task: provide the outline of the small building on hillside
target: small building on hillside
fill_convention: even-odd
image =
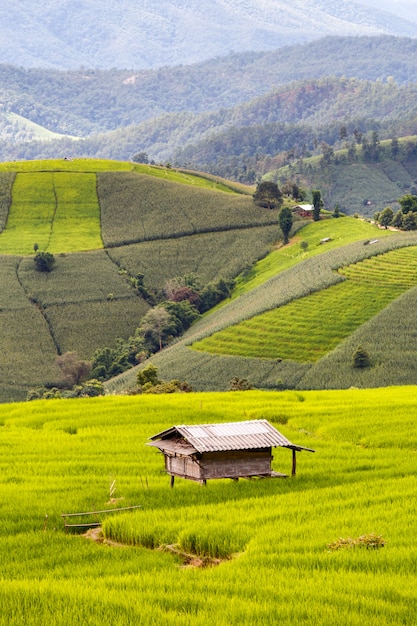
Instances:
[[[297,215],[302,218],[312,218],[313,216],[314,209],[313,205],[309,204],[301,204],[294,207],[293,207],[292,211]]]
[[[171,476],[171,487],[176,476],[200,482],[204,485],[208,479],[225,478],[238,479],[258,476],[265,477],[286,477],[286,474],[281,474],[273,471],[271,465],[273,459],[272,448],[279,447],[292,449],[292,475],[296,475],[296,453],[304,450],[315,451],[292,443],[277,430],[265,419],[238,422],[184,426],[174,426],[151,437],[151,442],[147,444],[158,448],[164,455],[166,472]]]

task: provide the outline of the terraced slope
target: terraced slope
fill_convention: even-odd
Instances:
[[[149,306],[126,279],[125,274],[143,274],[147,286],[159,293],[167,280],[193,272],[205,283],[220,277],[231,278],[268,251],[277,237],[277,212],[256,212],[250,196],[235,192],[221,181],[162,168],[106,161],[60,159],[44,162],[0,163],[0,254],[2,301],[0,314],[2,361],[0,368],[0,401],[25,399],[29,387],[55,384],[60,373],[54,365],[56,355],[75,350],[83,359],[90,359],[97,348],[114,346],[119,338],[127,338],[134,333]],[[33,259],[35,248],[53,253],[56,261],[51,273],[36,272]]]
[[[96,175],[91,173],[41,172],[26,172],[17,174],[12,186],[12,200],[5,229],[0,238],[0,254],[32,254],[35,243],[40,250],[57,253],[98,249],[102,247],[100,228],[100,211],[96,190]]]
[[[167,379],[175,377],[185,379],[197,390],[229,389],[232,377],[247,378],[257,388],[307,388],[311,389],[377,386],[395,384],[411,384],[416,380],[417,368],[414,349],[417,318],[417,289],[413,287],[404,292],[405,287],[413,284],[414,276],[404,284],[398,269],[394,283],[388,284],[388,291],[376,277],[372,289],[381,290],[388,303],[392,291],[403,294],[381,310],[382,301],[371,302],[369,285],[363,291],[363,286],[342,276],[336,269],[350,266],[360,268],[359,262],[372,257],[378,264],[391,257],[385,253],[398,250],[397,261],[407,274],[412,258],[415,265],[416,232],[392,234],[373,245],[364,245],[363,240],[302,260],[227,304],[196,323],[177,344],[152,357],[152,361],[159,369],[160,377]],[[193,349],[193,345],[232,326],[237,326],[272,309],[283,310],[293,301],[302,302],[308,294],[332,293],[333,285],[343,289],[343,281],[366,295],[359,302],[359,309],[370,310],[376,303],[376,315],[358,327],[343,341],[337,330],[338,347],[315,362],[302,362],[277,358],[264,358],[204,352]],[[359,343],[365,345],[371,355],[372,367],[363,371],[352,368],[352,356]],[[326,334],[326,341],[333,339],[330,332],[337,323],[337,316],[328,308],[319,321],[319,331]],[[108,387],[111,392],[127,388],[134,384],[135,371],[130,371],[109,382]],[[301,341],[295,334],[289,339],[302,344],[303,349],[318,337],[303,327]],[[347,305],[343,315],[348,315],[352,302],[348,294]]]
[[[404,292],[417,284],[417,247],[409,247],[374,257],[339,270],[340,274],[347,279],[343,282],[300,299],[295,300],[284,306],[254,317],[242,323],[225,329],[193,344],[193,349],[219,354],[263,358],[291,360],[301,362],[314,362],[335,348],[338,344]]]

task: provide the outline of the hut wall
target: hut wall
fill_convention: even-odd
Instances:
[[[192,457],[188,456],[165,456],[166,465],[166,469],[169,474],[188,478],[196,480],[200,480],[203,478],[200,467],[196,461]]]
[[[253,476],[271,473],[271,462],[272,460],[271,449],[263,449],[261,450],[251,450],[218,452],[204,453],[200,462],[202,478],[206,479],[217,478],[234,478],[248,476]]]

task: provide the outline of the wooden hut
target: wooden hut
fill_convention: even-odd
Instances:
[[[151,437],[151,441],[148,445],[158,448],[164,455],[166,472],[171,476],[171,487],[176,476],[204,483],[209,479],[222,478],[238,479],[242,477],[248,478],[257,476],[268,477],[287,476],[272,471],[272,447],[280,447],[292,449],[292,476],[296,474],[296,453],[303,450],[314,451],[292,443],[277,430],[265,419],[240,422],[186,426],[174,426]]]

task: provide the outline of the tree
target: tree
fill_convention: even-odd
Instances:
[[[66,352],[56,358],[55,363],[61,371],[63,378],[63,382],[66,387],[71,388],[75,385],[79,385],[88,378],[91,370],[91,363],[81,359],[76,352]]]
[[[361,144],[363,139],[363,133],[357,129],[356,128],[353,132],[355,139],[355,140],[357,144]]]
[[[174,324],[171,316],[165,308],[160,305],[149,310],[142,320],[141,324],[141,328],[144,333],[146,339],[150,340],[154,345],[157,341],[157,344],[162,351],[163,343],[174,329]]]
[[[283,201],[282,194],[277,185],[278,184],[268,181],[264,181],[259,183],[253,197],[255,203],[262,207],[270,209],[277,208],[281,206]]]
[[[393,210],[391,207],[387,207],[380,213],[379,220],[380,225],[386,228],[392,223],[394,216]]]
[[[148,155],[146,152],[140,152],[132,156],[132,161],[136,163],[149,164],[149,160]]]
[[[392,225],[397,228],[402,228],[403,224],[403,213],[401,209],[399,209],[395,214],[392,223]]]
[[[369,367],[371,363],[370,358],[368,353],[362,346],[358,346],[356,350],[353,355],[353,368],[364,368]]]
[[[201,300],[198,309],[200,313],[204,313],[226,298],[231,296],[232,291],[235,285],[235,281],[232,279],[228,279],[220,278],[216,283],[210,282],[201,290],[200,295]]]
[[[298,184],[290,179],[286,179],[288,180],[283,185],[281,190],[284,195],[290,196],[297,201],[301,201],[305,199],[305,191],[301,188],[300,188]]]
[[[398,201],[401,207],[404,214],[406,214],[411,211],[413,211],[411,212],[417,211],[417,196],[409,194],[406,194],[398,199]]]
[[[340,133],[340,140],[343,141],[341,142],[346,141],[348,134],[347,129],[345,125],[341,125],[339,133]]]
[[[281,211],[279,215],[279,223],[283,236],[283,244],[287,244],[289,240],[289,236],[293,223],[293,216],[290,207],[284,207]]]
[[[313,220],[315,221],[319,221],[320,217],[320,212],[323,207],[323,202],[321,196],[321,192],[318,190],[312,190],[313,206]]]
[[[50,272],[55,262],[54,255],[48,252],[39,252],[35,255],[34,259],[36,270],[40,272]]]
[[[168,301],[161,304],[169,313],[173,321],[175,328],[175,334],[180,335],[191,326],[191,325],[200,315],[195,306],[191,304],[189,300],[185,299],[177,302],[175,301]]]
[[[137,383],[144,391],[144,388],[148,388],[152,386],[160,384],[162,382],[158,378],[158,368],[151,363],[150,363],[137,373]]]
[[[391,140],[391,157],[395,160],[397,159],[399,152],[400,148],[399,147],[399,142],[397,137],[393,137]]]
[[[413,212],[409,212],[404,216],[403,221],[403,229],[408,231],[417,229],[417,225],[415,213]]]

